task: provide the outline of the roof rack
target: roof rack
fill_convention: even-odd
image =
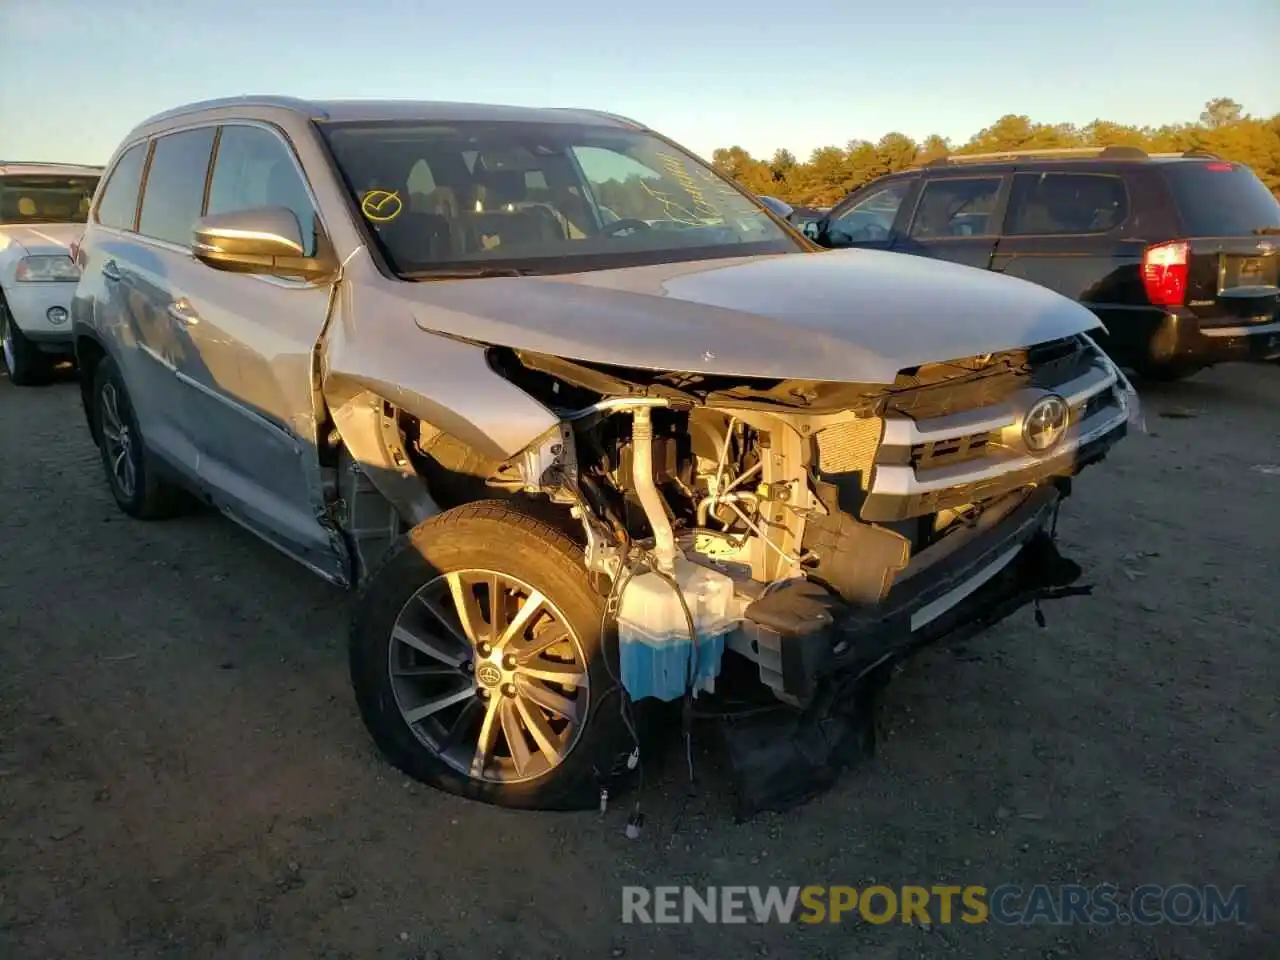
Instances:
[[[988,163],[1027,159],[1139,159],[1180,157],[1218,160],[1218,156],[1207,151],[1193,149],[1179,153],[1150,153],[1138,147],[1116,145],[1104,147],[1061,148],[1013,150],[971,154],[947,155],[924,165],[930,167],[972,163]]]
[[[72,162],[37,160],[0,160],[0,166],[32,165],[37,166],[49,166],[68,167],[100,171],[104,169],[103,165]]]
[[[594,109],[584,108],[566,107],[568,108],[556,108],[566,112],[583,113],[589,114],[616,121],[624,125],[639,129],[647,129],[644,125],[633,119],[628,117],[607,111]]]
[[[279,95],[243,95],[192,102],[154,114],[135,126],[135,130],[159,122],[178,118],[192,113],[229,107],[264,107],[279,108],[301,113],[316,119],[325,119],[325,114],[310,101],[295,97]]]

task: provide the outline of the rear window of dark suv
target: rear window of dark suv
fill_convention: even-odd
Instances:
[[[1280,230],[1280,202],[1247,166],[1220,161],[1167,163],[1163,171],[1186,234],[1195,237],[1243,237],[1271,230]]]

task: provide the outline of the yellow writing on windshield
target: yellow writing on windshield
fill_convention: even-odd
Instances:
[[[397,191],[375,190],[370,190],[363,195],[361,202],[361,213],[370,221],[376,223],[390,222],[400,215],[403,209],[403,203]]]

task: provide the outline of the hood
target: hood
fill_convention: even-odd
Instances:
[[[892,383],[901,368],[1006,350],[1062,337],[1101,326],[1090,310],[1046,288],[986,271],[910,255],[858,250],[698,261],[540,277],[423,282],[399,285],[421,329],[574,360],[650,369],[771,379],[803,379],[837,382]]]
[[[50,255],[69,255],[69,244],[86,231],[86,223],[34,223],[32,224],[0,224],[0,251],[10,245],[17,244],[26,250],[27,254]]]

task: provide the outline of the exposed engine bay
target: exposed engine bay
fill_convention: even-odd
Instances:
[[[631,700],[685,701],[704,694],[741,700],[741,680],[783,713],[724,724],[744,809],[786,805],[777,791],[817,792],[852,757],[868,750],[867,705],[887,669],[926,642],[980,632],[1018,608],[1056,597],[1089,591],[1073,585],[1082,571],[1055,549],[1056,515],[1076,473],[1105,456],[1137,414],[1136,393],[1086,334],[1019,350],[904,370],[893,385],[750,380],[608,367],[507,349],[489,350],[491,369],[552,410],[560,422],[518,454],[502,462],[488,459],[447,434],[416,421],[399,423],[409,461],[441,507],[498,496],[546,508],[582,546],[585,565],[616,629],[620,684]]]
[[[444,490],[460,476],[515,496],[540,495],[568,508],[581,527],[586,565],[609,593],[621,634],[623,678],[632,696],[667,699],[714,688],[723,648],[756,663],[760,681],[784,702],[803,707],[817,694],[819,678],[844,658],[863,665],[883,658],[884,634],[910,635],[949,609],[938,588],[897,603],[895,617],[886,621],[887,601],[951,565],[961,601],[966,581],[994,577],[1050,521],[1073,476],[1119,438],[1130,415],[1131,387],[1088,338],[1081,335],[1023,350],[905,370],[893,386],[757,380],[621,369],[504,349],[489,352],[493,369],[557,412],[561,423],[507,463],[484,462],[440,434],[418,436],[416,453],[432,490]],[[1026,410],[1046,397],[1058,397],[1067,409],[1053,456],[1024,449]],[[981,547],[1011,534],[1018,536],[984,568]],[[650,659],[629,666],[627,651],[639,649]],[[859,644],[858,632],[881,634],[878,644]],[[1033,525],[1017,526],[1034,498]]]

